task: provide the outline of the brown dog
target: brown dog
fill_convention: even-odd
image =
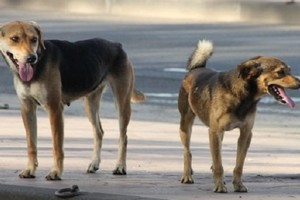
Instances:
[[[223,169],[221,157],[221,149],[224,132],[236,128],[240,128],[240,135],[238,141],[236,164],[233,174],[233,181],[234,191],[239,192],[247,192],[247,188],[243,184],[241,179],[245,157],[251,141],[253,124],[254,124],[257,103],[263,95],[269,94],[282,103],[287,104],[291,107],[295,106],[294,102],[285,93],[284,88],[297,89],[300,87],[300,81],[290,73],[290,68],[283,62],[277,58],[260,56],[248,60],[240,64],[236,68],[226,72],[218,72],[205,68],[206,62],[213,52],[213,44],[209,41],[199,41],[198,45],[189,60],[187,67],[189,71],[183,80],[179,95],[178,107],[181,115],[180,128],[180,135],[182,143],[184,147],[184,168],[183,175],[181,179],[181,183],[193,183],[191,162],[190,142],[192,127],[195,116],[198,116],[205,125],[209,127],[209,137],[211,154],[213,163],[212,167],[214,182],[214,192],[227,192],[223,177]]]
[[[73,43],[65,41],[53,40],[43,40],[42,32],[37,24],[33,22],[28,22],[14,21],[0,26],[0,48],[2,55],[13,72],[14,78],[14,85],[21,104],[21,112],[27,136],[28,154],[28,167],[19,174],[20,178],[34,178],[37,165],[37,133],[36,110],[37,105],[42,105],[49,114],[52,134],[54,163],[52,169],[46,177],[47,180],[60,180],[63,170],[63,161],[64,157],[63,146],[64,131],[63,126],[63,109],[65,104],[70,105],[70,102],[84,96],[86,113],[93,127],[94,133],[94,145],[92,161],[87,170],[88,173],[94,173],[98,170],[100,162],[100,154],[102,143],[103,133],[99,117],[99,106],[102,93],[107,84],[111,85],[119,115],[120,134],[118,158],[116,167],[113,172],[115,174],[126,174],[127,128],[130,119],[131,111],[130,100],[143,101],[145,98],[143,94],[134,89],[134,77],[133,68],[126,54],[119,43],[115,43],[101,39],[94,39],[75,42]]]

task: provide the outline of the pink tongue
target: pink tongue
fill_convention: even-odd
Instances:
[[[280,94],[280,95],[283,99],[289,106],[290,108],[294,108],[295,106],[295,102],[285,93],[284,89],[283,89],[279,87],[278,86],[278,90]]]
[[[19,73],[20,77],[23,81],[27,82],[31,80],[33,76],[33,69],[31,65],[27,63],[18,63],[19,69]]]

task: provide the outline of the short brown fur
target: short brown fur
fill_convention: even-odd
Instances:
[[[209,136],[210,148],[212,159],[212,169],[214,181],[214,192],[228,192],[224,182],[223,167],[221,157],[221,151],[224,132],[236,128],[240,129],[240,135],[238,140],[236,164],[233,174],[233,181],[234,191],[239,192],[247,192],[247,188],[243,185],[242,180],[243,167],[248,148],[250,144],[252,135],[252,130],[255,119],[256,107],[258,102],[262,96],[268,93],[282,101],[279,97],[270,92],[272,86],[278,88],[298,89],[300,86],[300,81],[290,73],[289,67],[283,62],[277,58],[272,57],[260,56],[250,59],[240,64],[235,68],[225,72],[218,72],[205,68],[205,63],[213,51],[212,46],[205,50],[202,45],[207,46],[207,41],[199,42],[199,46],[191,56],[188,66],[189,71],[183,79],[179,94],[178,105],[181,117],[180,124],[180,136],[184,149],[184,166],[183,175],[181,179],[181,183],[193,183],[192,172],[192,163],[190,147],[190,142],[193,122],[196,116],[209,128]],[[205,61],[197,63],[197,59]],[[196,63],[194,66],[190,66],[192,63]],[[198,51],[201,53],[194,54]],[[194,59],[194,62],[190,61]]]

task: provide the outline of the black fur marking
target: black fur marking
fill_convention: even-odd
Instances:
[[[45,54],[41,52],[38,52],[38,59],[37,64],[32,65],[34,71],[34,75],[32,79],[32,81],[33,81],[39,78],[41,74],[46,66],[47,58]],[[50,50],[50,47],[49,48]]]
[[[112,67],[120,57],[126,58],[126,54],[122,49],[120,43],[114,43],[100,39],[92,39],[71,43],[73,42],[54,40],[46,40],[45,43],[47,53],[44,60],[39,63],[39,67],[47,65],[46,61],[54,63],[58,61],[59,69],[61,74],[62,88],[63,92],[67,94],[77,94],[81,92],[88,92],[93,90],[102,82],[111,69],[113,72],[119,70]],[[37,77],[39,73],[37,68]]]
[[[255,100],[254,98],[258,91],[257,85],[256,85],[255,81],[249,81],[245,88],[246,94],[245,92],[244,97],[242,93],[240,104],[236,107],[234,112],[236,115],[240,120],[244,120],[247,115],[247,114],[252,113],[256,111],[256,107],[259,100]]]
[[[220,83],[220,84],[224,90],[229,91],[233,90],[232,89],[232,81],[231,77],[226,76],[226,73],[224,72],[220,72],[218,75],[218,83]]]
[[[197,86],[199,91],[202,91],[204,87],[208,86],[208,90],[210,97],[210,101],[213,97],[214,91],[216,80],[218,77],[218,73],[210,69],[204,68],[200,69],[196,69],[201,73],[197,76],[197,79],[195,85],[196,86]]]
[[[248,114],[252,113],[256,111],[256,108],[258,101],[259,100],[255,101],[251,98],[247,98],[249,99],[244,99],[239,105],[236,109],[234,113],[235,113],[238,119],[243,120],[244,120],[247,115]]]

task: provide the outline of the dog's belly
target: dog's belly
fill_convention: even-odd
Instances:
[[[81,96],[86,94],[94,90],[95,89],[103,82],[107,75],[107,71],[108,71],[107,67],[96,63],[88,63],[90,62],[85,63],[77,64],[70,62],[66,63],[63,63],[60,67],[61,79],[62,85],[62,89],[63,93],[69,96]]]
[[[245,122],[234,119],[235,120],[231,119],[231,121],[226,124],[226,123],[222,126],[224,127],[219,127],[225,131],[230,131],[236,128],[240,128],[244,126],[245,124]]]

